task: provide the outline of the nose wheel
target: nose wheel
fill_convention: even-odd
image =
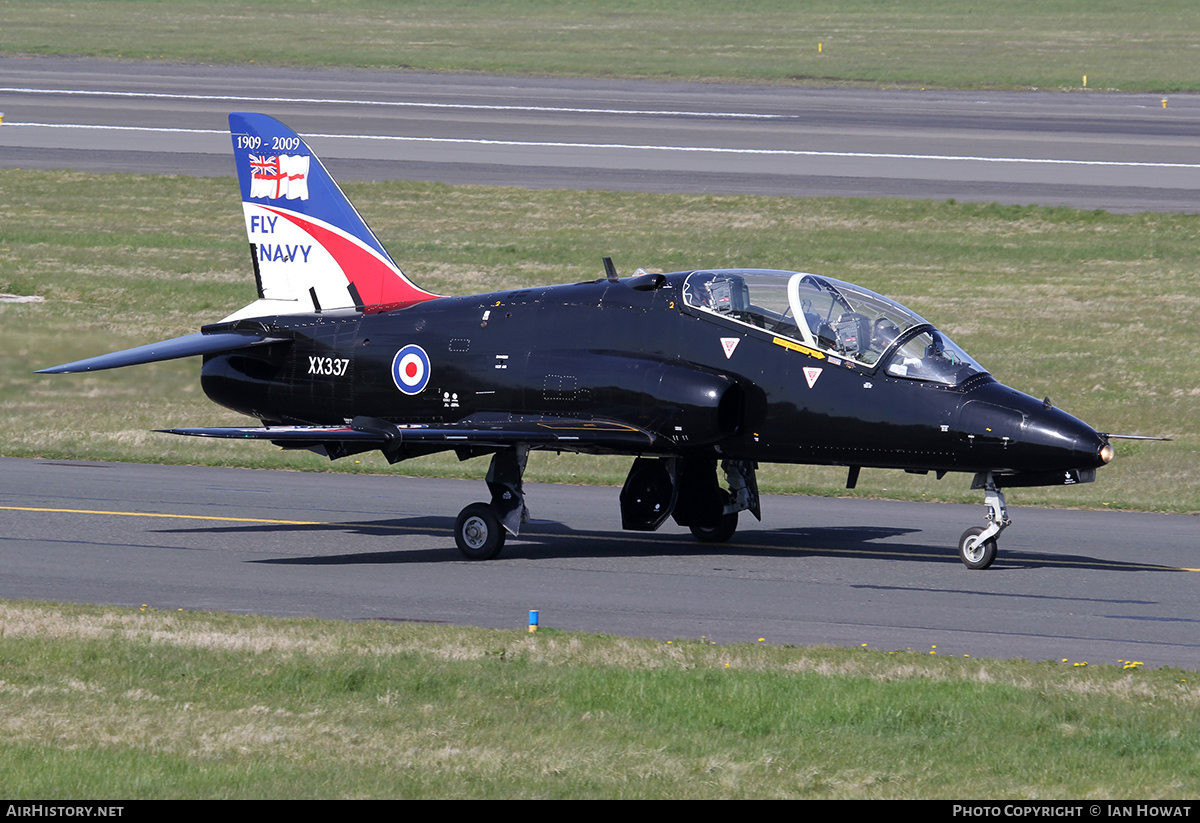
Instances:
[[[981,570],[989,568],[996,558],[998,551],[997,537],[1011,522],[1007,515],[1005,496],[995,482],[993,475],[989,472],[985,475],[978,475],[973,487],[978,488],[981,484],[985,491],[986,527],[971,527],[963,533],[959,542],[959,557],[967,568]]]
[[[991,566],[995,559],[998,551],[997,542],[994,537],[981,539],[981,535],[985,532],[985,527],[972,527],[964,532],[959,541],[959,550],[960,558],[966,567],[970,569],[986,569]]]

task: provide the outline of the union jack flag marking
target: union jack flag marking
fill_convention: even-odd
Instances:
[[[311,157],[307,155],[280,155],[276,156],[248,155],[251,173],[250,196],[274,199],[296,199],[307,200],[309,196],[308,185],[308,176]]]

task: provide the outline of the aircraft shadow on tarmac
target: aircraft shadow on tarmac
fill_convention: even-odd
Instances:
[[[961,565],[957,554],[938,543],[892,542],[894,538],[920,533],[922,529],[872,526],[811,527],[741,531],[727,543],[701,543],[687,534],[593,531],[578,531],[557,521],[533,520],[517,538],[510,538],[499,557],[489,562],[577,558],[641,558],[663,556],[727,556],[732,554],[759,557],[836,557]],[[442,562],[475,563],[459,556],[452,537],[453,521],[436,515],[410,518],[338,523],[255,524],[159,530],[174,534],[239,535],[294,533],[357,535],[382,538],[379,551],[326,553],[248,561],[259,564],[314,565],[408,564]],[[1178,567],[1100,559],[1081,555],[1008,549],[992,568],[996,571],[1014,571],[1041,568],[1065,568],[1116,571],[1184,571]],[[432,538],[445,544],[434,547],[392,548],[407,536]]]

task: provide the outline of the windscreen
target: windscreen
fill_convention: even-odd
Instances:
[[[808,347],[873,368],[882,363],[888,376],[954,385],[973,374],[984,372],[982,367],[914,312],[882,295],[850,283],[805,273],[768,270],[741,269],[693,272],[684,283],[684,302],[693,308],[799,342]]]

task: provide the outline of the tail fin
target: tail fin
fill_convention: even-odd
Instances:
[[[229,120],[248,236],[252,251],[260,300],[226,319],[266,313],[301,313],[331,309],[418,302],[438,297],[417,287],[398,267],[303,139],[284,124],[263,114],[232,113]]]

